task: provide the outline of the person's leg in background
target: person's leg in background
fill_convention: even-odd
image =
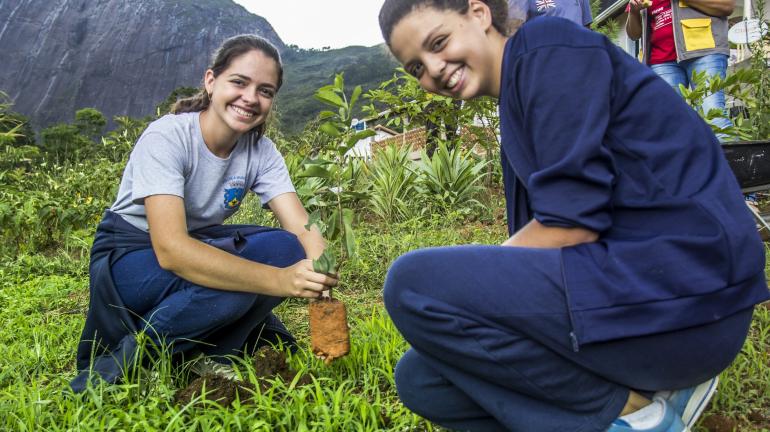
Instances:
[[[717,76],[724,80],[726,76],[728,56],[723,54],[711,54],[680,62],[685,69],[686,68],[688,80],[691,78],[694,72],[705,72],[708,77]],[[733,125],[728,116],[725,107],[725,95],[723,91],[719,91],[707,96],[704,100],[701,107],[705,115],[708,114],[711,109],[719,109],[724,115],[712,119],[710,123],[720,128],[725,128]],[[726,136],[722,134],[716,134],[722,142]]]
[[[680,84],[686,86],[690,85],[687,72],[680,64],[675,61],[674,61],[650,65],[651,69],[677,92],[677,94],[681,94],[679,87]]]

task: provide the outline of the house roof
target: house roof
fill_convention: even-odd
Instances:
[[[380,125],[376,125],[373,129],[376,131],[382,131],[391,135],[394,136],[399,134],[399,132],[397,132],[384,126]]]
[[[623,12],[626,4],[628,3],[628,0],[601,0],[601,5],[599,14],[594,18],[594,23],[598,25],[606,20],[611,18]]]

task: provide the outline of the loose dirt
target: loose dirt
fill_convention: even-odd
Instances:
[[[179,390],[175,396],[175,404],[186,405],[200,396],[205,386],[207,400],[216,401],[223,406],[228,407],[238,398],[242,403],[252,400],[257,387],[249,381],[234,381],[224,377],[215,375],[204,375],[193,380],[185,389]],[[276,351],[269,347],[261,347],[254,356],[253,364],[254,370],[260,390],[265,391],[273,385],[269,380],[278,377],[284,382],[289,383],[294,380],[297,373],[290,369],[286,361],[286,356],[284,352]],[[298,379],[297,385],[304,385],[309,384],[313,381],[309,375],[304,375]]]
[[[179,405],[186,405],[190,403],[200,396],[205,388],[205,399],[218,402],[222,406],[229,407],[237,398],[243,402],[252,399],[255,388],[253,384],[246,382],[238,382],[216,375],[205,375],[194,380],[185,389],[179,390],[175,396],[175,403]]]
[[[703,419],[701,425],[706,428],[710,432],[733,432],[737,426],[737,422],[733,419],[722,415],[714,414],[707,417]]]

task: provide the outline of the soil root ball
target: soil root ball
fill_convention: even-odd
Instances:
[[[310,303],[309,311],[311,346],[312,352],[317,356],[324,359],[327,364],[336,359],[346,355],[350,351],[349,331],[347,323],[347,315],[345,305],[337,299],[324,299]]]

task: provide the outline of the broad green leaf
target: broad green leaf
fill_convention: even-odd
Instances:
[[[335,76],[334,83],[334,87],[340,90],[344,90],[344,79],[343,74],[338,74]]]
[[[321,120],[324,120],[332,117],[336,117],[334,116],[338,115],[331,111],[325,110],[326,111],[322,111],[319,115],[319,119]]]
[[[351,136],[351,139],[355,139],[354,143],[362,139],[364,139],[375,135],[375,134],[374,130],[370,129],[365,129],[367,130],[358,131]]]
[[[336,273],[336,259],[333,253],[330,248],[327,248],[317,260],[313,260],[313,269],[315,272],[327,274]]]
[[[341,142],[339,146],[336,148],[337,152],[340,157],[344,157],[353,147],[355,143],[354,141],[353,145],[351,145],[346,142]]]
[[[310,230],[313,224],[318,226],[321,220],[321,217],[320,212],[316,210],[310,213],[308,222],[305,226],[306,230]]]
[[[353,92],[349,103],[349,107],[352,109],[362,92],[362,88],[360,85],[356,86]]]
[[[327,104],[342,108],[346,106],[345,102],[334,92],[322,89],[320,89],[315,93],[314,97],[321,102]]]
[[[312,159],[308,159],[303,162],[303,165],[319,165],[324,166],[326,165],[335,164],[335,162],[331,160],[322,158],[323,157],[317,157],[319,158]]]
[[[336,274],[337,272],[338,266],[336,257],[334,253],[329,249],[325,249],[324,253],[328,252],[328,259],[327,257],[328,264],[328,268],[326,272],[328,274]]]
[[[340,228],[339,214],[336,208],[331,214],[328,220],[327,229],[325,233],[326,239],[332,241],[336,241],[340,236],[341,226]]]
[[[315,177],[328,179],[332,179],[332,174],[326,169],[319,165],[308,165],[304,170],[297,175],[298,178]]]
[[[330,122],[325,122],[327,123],[323,123],[320,127],[320,130],[326,134],[332,137],[338,137],[342,134],[340,132],[334,124]]]
[[[348,257],[351,258],[355,257],[356,253],[356,248],[354,234],[352,227],[354,216],[353,211],[349,209],[345,209],[343,212],[344,238],[344,244],[346,252]]]

